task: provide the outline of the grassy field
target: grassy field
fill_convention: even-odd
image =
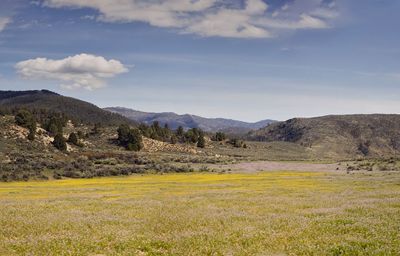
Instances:
[[[0,183],[0,255],[400,255],[400,173],[388,172],[374,172],[350,174],[327,172],[307,172],[273,171],[272,172],[223,174],[200,173],[134,176],[119,178],[105,178],[35,182]]]

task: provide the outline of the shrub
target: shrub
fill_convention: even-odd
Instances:
[[[247,148],[247,146],[243,141],[236,138],[234,138],[230,140],[229,141],[228,143],[237,148]]]
[[[216,141],[220,141],[218,142],[226,140],[226,136],[225,133],[221,132],[217,132],[214,137],[213,139]]]
[[[77,134],[73,132],[69,135],[67,142],[77,146],[82,147],[83,145],[79,140],[79,138]]]
[[[193,129],[189,129],[185,134],[186,141],[188,141],[192,143],[197,143],[199,136],[199,130],[196,128],[191,128]]]
[[[184,130],[182,126],[179,126],[176,131],[176,135],[179,137],[183,137],[184,135]]]
[[[140,132],[136,129],[131,129],[129,133],[128,139],[128,143],[126,148],[131,151],[139,151],[143,148],[142,139]]]
[[[69,135],[68,142],[76,145],[78,142],[78,138],[76,134],[76,133],[73,132]]]
[[[370,142],[366,141],[368,142],[362,143],[360,143],[358,147],[358,150],[365,156],[367,156],[369,154],[369,150]]]
[[[171,144],[176,144],[178,141],[178,139],[176,135],[172,135],[170,140]]]
[[[29,129],[28,139],[32,141],[35,139],[36,129],[37,128],[36,121],[35,117],[32,114],[32,113],[26,110],[21,110],[16,114],[15,119],[15,123],[20,126]]]
[[[29,130],[28,139],[32,141],[35,139],[36,131],[37,125],[36,127],[36,123],[35,121],[31,123],[28,128]]]
[[[29,111],[25,110],[21,110],[16,114],[15,119],[15,123],[20,126],[25,127],[27,127],[32,121],[34,119],[32,115]]]
[[[61,151],[65,151],[67,148],[66,142],[62,134],[58,133],[54,138],[53,144],[57,149]]]
[[[52,135],[62,134],[63,130],[63,128],[66,124],[67,123],[67,119],[61,115],[59,114],[51,114],[45,122],[43,126],[45,130],[46,130]]]
[[[79,130],[77,134],[78,138],[82,139],[85,138],[85,134],[81,131],[80,132]]]
[[[126,144],[126,143],[128,140],[128,135],[130,131],[130,127],[126,124],[121,124],[123,125],[120,125],[117,131],[118,135],[118,142],[122,145]]]
[[[143,148],[142,137],[140,131],[137,129],[131,129],[128,125],[124,124],[125,125],[121,125],[118,129],[118,141],[120,145],[125,147],[128,150],[135,151],[139,151]]]
[[[101,134],[101,125],[100,123],[96,123],[92,129],[90,134],[93,135],[97,135]]]
[[[202,148],[206,147],[205,146],[205,142],[204,135],[202,134],[200,134],[198,138],[197,145],[197,147]]]

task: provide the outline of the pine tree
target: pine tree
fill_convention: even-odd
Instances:
[[[60,133],[58,133],[54,138],[53,145],[58,149],[61,151],[66,151],[67,147],[66,142],[62,134]]]
[[[67,142],[80,147],[83,147],[83,144],[79,141],[79,137],[76,133],[72,132],[69,136]]]
[[[142,140],[142,136],[139,129],[131,129],[128,125],[124,124],[125,125],[121,125],[118,129],[118,141],[120,145],[125,147],[128,150],[136,151],[140,151],[142,149],[143,145]]]
[[[205,146],[205,140],[203,132],[202,134],[201,132],[198,138],[197,145],[197,147],[202,148],[206,147]]]
[[[15,119],[15,123],[20,126],[25,127],[26,127],[32,122],[33,118],[32,114],[29,111],[25,110],[21,110],[16,114]]]
[[[99,135],[101,132],[101,125],[100,123],[96,123],[92,129],[91,132],[92,135]]]
[[[178,141],[177,137],[175,136],[177,135],[172,135],[170,139],[171,144],[176,144]]]
[[[29,129],[28,139],[32,141],[35,139],[36,131],[37,128],[36,121],[32,121],[30,125],[29,123],[28,129]]]
[[[142,149],[143,145],[142,141],[142,137],[139,130],[137,129],[132,129],[129,131],[128,138],[128,143],[126,147],[128,150],[135,151],[139,151]]]
[[[226,139],[226,135],[222,132],[217,132],[215,135],[215,141],[224,141]]]
[[[183,137],[184,135],[184,130],[182,126],[179,126],[176,131],[176,135],[179,137]]]
[[[62,134],[63,132],[63,128],[66,124],[66,119],[61,116],[56,114],[52,114],[47,120],[44,125],[44,128],[52,135]]]
[[[16,114],[15,119],[15,123],[20,126],[28,129],[29,130],[28,139],[32,141],[35,139],[37,124],[36,125],[36,120],[32,113],[26,110],[21,110]]]

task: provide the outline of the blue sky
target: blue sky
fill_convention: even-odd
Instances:
[[[400,113],[400,41],[399,24],[400,0],[328,0],[196,0],[156,0],[152,1],[134,0],[68,0],[22,1],[1,0],[0,5],[0,90],[46,89],[92,102],[100,106],[122,106],[145,111],[188,113],[211,117],[224,117],[252,121],[269,118],[283,120],[294,117],[307,117],[331,114],[370,113]]]

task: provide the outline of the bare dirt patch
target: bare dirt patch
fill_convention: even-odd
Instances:
[[[313,163],[291,162],[287,162],[265,161],[258,161],[256,162],[246,162],[224,166],[224,168],[229,168],[235,172],[246,172],[269,171],[283,170],[298,171],[344,171],[345,169],[344,167],[336,163],[331,163],[327,164],[323,163]]]

